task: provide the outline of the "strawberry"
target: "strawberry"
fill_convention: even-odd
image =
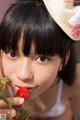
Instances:
[[[23,97],[25,100],[24,104],[25,104],[24,108],[19,108],[16,115],[15,120],[29,120],[29,114],[27,108],[27,99],[29,95],[29,91],[28,88],[24,87],[21,87],[17,90],[16,95],[16,96]]]
[[[28,98],[29,94],[29,90],[25,87],[21,87],[17,90],[16,95],[17,96],[22,97],[26,100]]]

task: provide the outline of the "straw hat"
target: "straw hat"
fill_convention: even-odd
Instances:
[[[79,5],[75,6],[74,5],[74,0],[43,0],[43,1],[51,15],[55,21],[62,29],[69,37],[76,41],[76,40],[80,40],[80,5],[80,1],[76,0],[79,2]]]

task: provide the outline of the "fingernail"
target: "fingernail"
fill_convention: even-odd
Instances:
[[[24,103],[24,98],[18,97],[15,98],[15,103],[16,101],[19,105],[20,104]]]
[[[19,104],[22,104],[24,102],[24,98],[20,98],[19,100]]]
[[[11,112],[12,117],[15,117],[16,113],[17,112],[13,109],[10,110],[12,111],[8,111],[9,116]]]

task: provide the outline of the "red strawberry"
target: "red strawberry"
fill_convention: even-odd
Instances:
[[[21,87],[17,90],[16,95],[16,96],[23,97],[25,99],[27,99],[29,95],[29,90],[25,87]]]

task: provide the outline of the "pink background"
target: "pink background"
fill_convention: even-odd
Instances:
[[[5,12],[10,5],[16,1],[17,0],[0,0],[0,22]]]

